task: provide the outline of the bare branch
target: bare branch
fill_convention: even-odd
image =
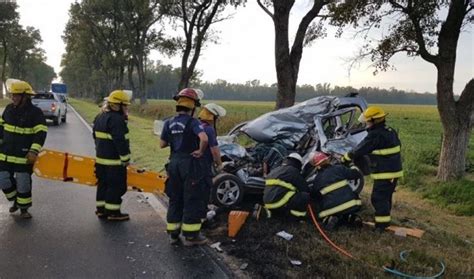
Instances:
[[[423,36],[423,31],[420,25],[420,20],[413,12],[410,6],[412,2],[411,0],[408,1],[407,8],[401,5],[395,0],[389,0],[389,2],[392,6],[400,9],[403,13],[407,14],[413,25],[416,37],[416,41],[419,47],[418,51],[421,57],[425,60],[431,63],[436,65],[438,62],[438,57],[430,53],[427,49],[425,40]]]
[[[264,12],[268,14],[272,19],[272,20],[274,19],[274,15],[268,10],[268,8],[261,3],[261,0],[257,0],[258,5],[264,10]]]

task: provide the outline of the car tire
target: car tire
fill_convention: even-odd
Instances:
[[[67,122],[67,118],[66,113],[62,118],[62,122],[65,123]]]
[[[58,126],[60,125],[60,122],[61,120],[59,116],[55,117],[53,119],[53,125]]]
[[[213,180],[213,183],[211,193],[211,202],[218,206],[227,207],[231,207],[240,204],[244,196],[244,185],[240,178],[232,174],[226,173],[217,175]]]

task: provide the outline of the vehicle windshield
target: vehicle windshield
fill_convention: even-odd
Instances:
[[[33,99],[41,99],[45,100],[46,99],[50,100],[54,100],[54,96],[51,94],[37,94],[33,96]]]
[[[331,140],[343,138],[350,134],[356,133],[361,131],[365,129],[365,125],[357,120],[361,113],[360,109],[357,107],[353,107],[348,109],[344,109],[341,113],[336,114],[332,114],[322,119],[323,130],[327,140]]]

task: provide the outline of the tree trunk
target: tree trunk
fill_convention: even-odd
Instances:
[[[466,169],[466,159],[471,130],[466,123],[455,122],[451,124],[449,128],[444,130],[444,131],[437,176],[441,181],[447,181],[453,179],[457,179],[463,176]]]
[[[289,43],[289,33],[288,28],[290,11],[293,5],[294,1],[285,1],[274,1],[274,16],[273,16],[275,32],[275,64],[277,76],[277,86],[278,88],[275,109],[278,109],[294,105],[296,83],[291,66]]]
[[[138,89],[138,95],[140,99],[140,104],[143,105],[147,103],[146,88],[146,80],[144,66],[144,58],[142,54],[138,56],[137,63],[138,61],[137,69],[139,82]]]
[[[3,90],[6,86],[4,85],[6,80],[6,66],[8,53],[6,41],[3,41],[2,43],[3,51],[2,64],[2,68],[0,84],[0,99],[2,99],[4,98],[4,94]]]
[[[180,80],[178,86],[178,92],[183,89],[189,87],[189,83],[191,76],[190,71],[186,68],[185,70],[181,70]]]

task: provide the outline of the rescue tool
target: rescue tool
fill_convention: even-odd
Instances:
[[[95,162],[94,158],[52,150],[44,149],[38,154],[38,158],[33,168],[35,175],[43,178],[93,186],[97,186],[97,180],[94,169]],[[129,165],[127,168],[127,183],[129,190],[133,190],[146,192],[163,193],[166,177],[160,173],[145,170]]]

